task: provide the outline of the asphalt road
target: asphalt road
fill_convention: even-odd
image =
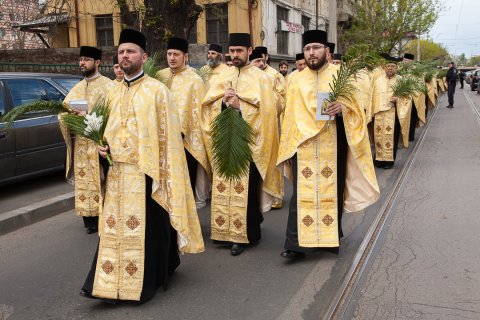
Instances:
[[[409,173],[408,180],[388,224],[376,249],[368,271],[364,274],[344,319],[409,319],[413,320],[446,319],[480,319],[480,257],[479,252],[480,208],[480,122],[469,104],[464,93],[480,108],[480,97],[466,85],[464,91],[456,89],[454,109],[448,109],[442,104],[434,119]]]
[[[76,217],[73,211],[67,212],[0,237],[0,319],[209,319],[319,319],[342,280],[366,232],[390,190],[412,148],[399,151],[395,169],[376,171],[382,193],[382,199],[362,213],[345,215],[343,221],[345,236],[341,243],[341,250],[338,256],[322,250],[308,255],[307,259],[292,263],[282,259],[279,255],[283,245],[291,189],[288,183],[283,209],[267,212],[262,228],[262,241],[239,256],[231,257],[229,248],[214,246],[209,239],[209,208],[199,211],[203,234],[206,241],[206,252],[198,255],[185,255],[181,257],[182,262],[172,279],[167,292],[159,291],[151,301],[139,306],[133,303],[124,303],[114,306],[82,298],[78,294],[90,266],[98,240],[97,235],[85,235],[80,217]]]

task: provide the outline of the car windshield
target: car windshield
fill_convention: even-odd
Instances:
[[[60,85],[65,89],[68,91],[69,91],[82,79],[74,78],[53,78],[51,79]]]

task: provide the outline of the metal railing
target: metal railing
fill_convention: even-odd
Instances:
[[[23,63],[6,63],[0,62],[0,72],[27,72],[50,73],[60,73],[65,74],[80,75],[80,72],[78,64],[45,64]],[[113,77],[114,75],[112,65],[100,65],[100,73],[108,77]]]

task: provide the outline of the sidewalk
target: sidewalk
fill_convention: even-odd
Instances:
[[[462,90],[456,90],[454,109],[448,109],[441,105],[432,122],[407,178],[407,182],[389,218],[389,228],[384,231],[373,254],[373,260],[360,281],[344,319],[480,319],[480,257],[478,249],[480,242],[480,123],[467,101]]]

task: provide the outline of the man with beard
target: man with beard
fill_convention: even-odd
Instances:
[[[118,54],[113,57],[113,67],[114,73],[116,78],[114,79],[118,82],[119,82],[123,81],[124,77],[124,73],[119,64],[118,58]]]
[[[207,64],[201,68],[201,72],[206,75],[206,80],[207,78],[209,84],[213,82],[218,78],[220,74],[226,71],[228,67],[222,63],[222,46],[217,44],[210,44],[209,49],[207,53]]]
[[[77,215],[82,216],[86,233],[89,234],[97,232],[98,228],[98,219],[101,196],[102,180],[96,176],[100,171],[100,164],[95,142],[86,138],[78,137],[73,137],[68,129],[61,125],[61,130],[67,146],[66,174],[67,180],[73,181],[75,188],[75,208]],[[82,103],[86,103],[88,107],[88,112],[92,109],[98,99],[104,97],[106,93],[114,84],[110,79],[100,74],[99,69],[101,62],[102,51],[96,48],[83,45],[80,49],[80,58],[79,65],[81,73],[85,78],[75,85],[69,92],[64,100],[64,104],[75,110],[75,104]],[[86,111],[81,111],[77,114],[85,115]]]
[[[400,137],[402,137],[404,147],[408,147],[409,126],[411,107],[411,99],[400,99],[394,96],[392,87],[400,77],[396,74],[398,68],[397,64],[400,60],[385,53],[383,56],[387,61],[383,69],[378,71],[373,78],[372,91],[372,109],[374,136],[375,158],[374,165],[380,168],[389,169],[393,167],[399,143]]]
[[[179,114],[172,104],[169,91],[162,83],[143,73],[143,65],[147,60],[145,35],[133,29],[125,29],[120,34],[118,52],[120,64],[125,74],[124,80],[107,94],[110,108],[110,115],[104,135],[107,147],[98,147],[98,152],[103,159],[110,152],[113,163],[108,170],[106,193],[100,223],[100,240],[90,271],[80,293],[83,297],[105,299],[113,304],[118,300],[146,301],[154,296],[158,287],[167,287],[168,280],[180,262],[178,250],[183,253],[197,253],[205,250],[193,196],[189,183],[185,154],[178,151],[183,149]]]
[[[232,67],[233,65],[232,59],[230,55],[229,54],[225,54],[225,63],[227,67]]]
[[[206,195],[209,193],[204,190],[206,185],[204,179],[209,175],[211,170],[208,161],[205,147],[203,141],[199,118],[202,101],[205,95],[205,85],[202,78],[194,71],[185,65],[188,58],[188,44],[187,40],[182,38],[172,37],[167,41],[167,60],[169,67],[161,70],[157,74],[157,78],[162,80],[170,90],[172,98],[179,112],[185,150],[192,189],[196,197],[198,209],[206,205]],[[197,180],[197,173],[202,177],[198,186],[200,198],[196,192]]]
[[[216,243],[221,242],[231,244],[231,254],[235,256],[241,254],[247,246],[256,244],[261,239],[261,230],[260,225],[263,219],[260,207],[260,192],[264,191],[277,198],[281,198],[280,181],[282,177],[276,166],[276,155],[278,151],[278,127],[271,78],[249,62],[249,56],[252,52],[250,34],[244,33],[231,33],[229,37],[229,50],[234,66],[227,71],[211,86],[204,99],[203,103],[201,121],[209,159],[212,164],[212,148],[211,125],[212,120],[226,108],[233,108],[239,111],[239,115],[254,129],[255,143],[250,146],[252,151],[252,161],[249,167],[248,174],[238,181],[232,182],[223,179],[214,168],[213,173],[211,216],[211,237]]]
[[[286,80],[287,80],[287,91],[289,86],[289,85],[292,80],[298,73],[305,69],[306,66],[304,53],[303,52],[301,53],[297,53],[296,56],[295,60],[296,69],[289,74]]]
[[[280,74],[282,74],[285,79],[287,78],[288,70],[288,62],[284,60],[282,60],[279,64],[279,70]]]
[[[333,54],[332,59],[332,64],[336,65],[340,65],[342,61],[342,55],[338,53],[334,53],[336,54]]]
[[[291,167],[290,179],[293,183],[293,193],[290,203],[285,242],[281,256],[292,260],[304,258],[308,248],[326,248],[337,253],[342,235],[341,223],[342,211],[355,212],[363,209],[375,202],[379,196],[379,190],[372,161],[364,110],[358,105],[353,96],[349,99],[342,98],[326,105],[326,113],[331,119],[317,118],[317,110],[324,107],[321,99],[328,93],[339,68],[326,62],[327,49],[327,33],[320,30],[310,30],[302,35],[307,68],[297,75],[294,82],[291,82],[287,95],[287,105],[285,113],[285,120],[282,124],[278,161],[279,165],[284,163]]]

